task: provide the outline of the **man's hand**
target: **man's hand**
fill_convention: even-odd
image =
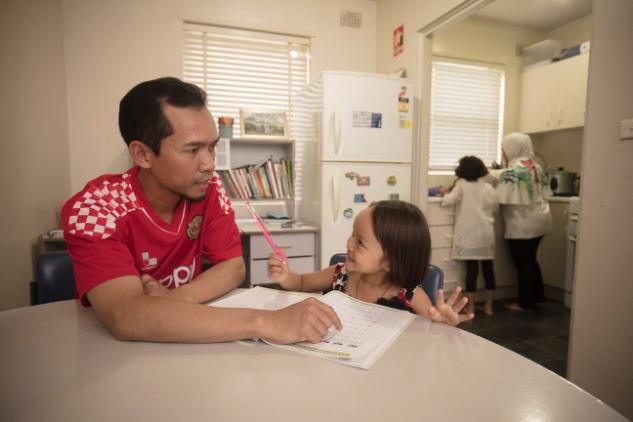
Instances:
[[[439,289],[437,293],[436,306],[429,309],[429,317],[436,322],[442,322],[451,325],[457,325],[462,322],[470,320],[474,318],[474,314],[459,314],[469,300],[465,297],[458,301],[457,300],[462,288],[457,287],[452,293],[446,303],[444,300],[444,293],[443,289]]]
[[[314,298],[309,298],[301,302],[283,309],[276,311],[266,311],[262,320],[262,338],[277,344],[286,344],[304,341],[308,341],[312,343],[318,343],[327,333],[329,328],[333,325],[340,330],[343,328],[339,318],[331,307],[321,302]]]
[[[164,286],[151,276],[147,274],[143,274],[141,277],[141,281],[143,286],[143,290],[146,296],[151,296],[162,297],[176,300],[180,300],[176,291],[178,289],[169,289]]]

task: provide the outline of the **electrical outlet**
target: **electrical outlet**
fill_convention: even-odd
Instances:
[[[620,124],[620,140],[633,140],[633,118],[625,120],[622,120]]]

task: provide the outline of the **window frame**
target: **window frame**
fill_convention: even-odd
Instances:
[[[507,70],[504,64],[476,61],[433,55],[431,66],[432,70],[430,107],[429,114],[429,141],[428,174],[453,174],[460,158],[465,155],[474,155],[479,156],[489,168],[493,161],[500,162],[501,158],[501,142],[503,137],[505,113]],[[434,148],[434,125],[435,121],[434,94],[436,79],[436,63],[450,66],[483,68],[493,73],[498,73],[498,81],[495,85],[499,93],[495,103],[497,108],[496,117],[496,133],[493,137],[494,141],[494,152],[482,155],[478,152],[473,152],[472,143],[466,142],[451,148],[440,148],[439,152],[452,152],[455,156],[455,161],[451,164],[437,162],[441,160],[434,156],[434,151],[437,155],[438,150]],[[449,121],[450,116],[457,116],[457,112],[450,115],[446,114],[445,118]],[[481,121],[490,120],[482,117]],[[449,127],[445,122],[444,126]],[[494,125],[487,125],[494,128]]]

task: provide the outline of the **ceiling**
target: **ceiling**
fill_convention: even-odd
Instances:
[[[496,0],[473,15],[477,17],[486,20],[518,26],[540,31],[549,31],[567,23],[587,15],[591,14],[592,0]]]

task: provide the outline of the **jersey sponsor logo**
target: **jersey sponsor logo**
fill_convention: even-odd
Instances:
[[[141,256],[143,264],[142,269],[143,270],[150,270],[156,267],[158,264],[157,258],[153,257],[150,257],[149,252],[142,252]]]
[[[183,284],[189,283],[193,278],[194,270],[196,266],[196,258],[194,255],[193,262],[188,266],[180,266],[174,269],[171,274],[159,280],[162,285],[168,288],[176,288]]]
[[[201,230],[203,218],[201,215],[195,215],[191,220],[187,226],[186,233],[188,239],[192,240],[196,239],[199,235]]]

